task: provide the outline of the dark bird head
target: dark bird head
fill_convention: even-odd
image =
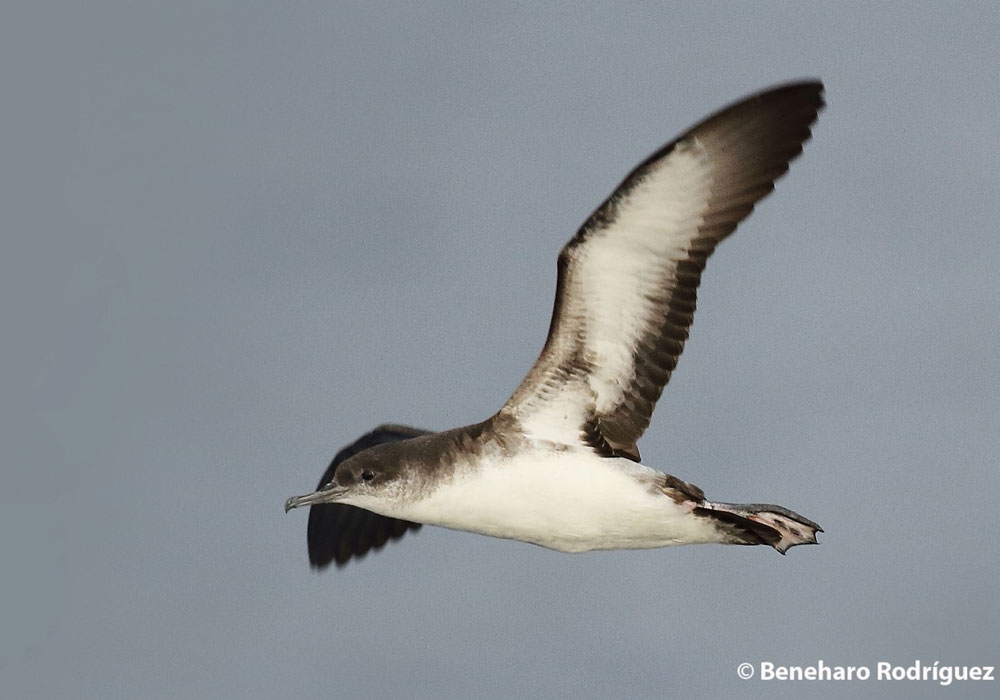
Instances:
[[[294,508],[327,503],[343,503],[361,507],[378,512],[384,510],[386,505],[401,497],[404,492],[403,488],[405,465],[399,454],[398,445],[390,443],[376,446],[353,455],[334,467],[332,475],[312,493],[290,498],[285,503],[286,512]]]

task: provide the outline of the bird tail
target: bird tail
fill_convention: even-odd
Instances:
[[[789,548],[802,544],[818,544],[816,534],[824,531],[818,524],[792,511],[777,505],[765,504],[734,504],[703,501],[694,508],[695,514],[713,519],[720,528],[732,538],[726,543],[751,545],[764,544],[770,545],[780,553],[785,554]]]

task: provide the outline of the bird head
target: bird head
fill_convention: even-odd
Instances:
[[[371,506],[393,500],[398,492],[404,467],[396,452],[394,444],[384,444],[365,450],[345,460],[337,466],[331,478],[312,493],[290,498],[285,502],[285,511],[304,506],[328,503],[344,503],[379,511]]]

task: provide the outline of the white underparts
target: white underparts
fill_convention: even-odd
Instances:
[[[566,552],[579,552],[598,549],[636,549],[723,541],[723,536],[708,520],[693,515],[689,506],[678,504],[656,486],[663,481],[655,470],[623,459],[601,457],[586,451],[536,451],[519,454],[457,472],[418,501],[369,499],[354,504],[393,517],[502,538],[515,539]]]

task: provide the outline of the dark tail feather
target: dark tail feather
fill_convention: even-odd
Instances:
[[[713,519],[720,528],[733,536],[732,543],[751,545],[764,544],[769,545],[784,555],[790,547],[802,544],[818,544],[816,534],[824,531],[818,524],[794,512],[780,506],[768,504],[733,504],[704,501],[693,510],[695,514]]]

